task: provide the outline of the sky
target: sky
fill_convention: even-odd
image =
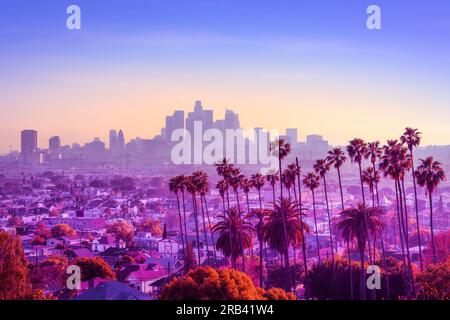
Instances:
[[[321,134],[333,145],[343,144],[355,137],[381,141],[398,137],[406,126],[417,127],[423,134],[423,144],[450,144],[450,1],[446,0],[257,0],[38,0],[0,0],[0,154],[20,148],[20,130],[37,129],[40,148],[47,148],[49,136],[60,135],[63,144],[85,143],[98,136],[106,142],[109,128],[123,129],[127,140],[135,137],[150,138],[159,133],[166,116],[176,109],[193,110],[194,100],[200,100],[215,111],[215,118],[222,118],[226,108],[238,111],[243,128],[264,127],[268,129],[298,128],[300,141],[308,134]],[[71,3],[81,7],[81,30],[68,30],[66,26],[66,9]],[[374,3],[381,8],[381,30],[368,30],[366,8]]]

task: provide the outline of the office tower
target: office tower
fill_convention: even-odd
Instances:
[[[117,146],[117,131],[113,129],[109,131],[109,149],[112,151],[116,150]]]
[[[197,121],[201,122],[203,131],[207,130],[208,129],[213,128],[213,111],[211,110],[204,110],[201,101],[196,101],[195,104],[194,108],[194,112],[189,112],[186,121],[186,128],[191,134],[191,136],[194,132],[194,123]]]
[[[117,150],[119,153],[123,153],[124,152],[125,144],[125,139],[124,134],[122,130],[119,130],[117,138]]]
[[[22,160],[24,164],[31,164],[35,158],[35,156],[37,152],[37,131],[33,130],[23,130],[21,133],[21,152]]]
[[[33,130],[23,130],[21,133],[21,152],[24,153],[33,153],[37,151],[37,131]]]
[[[240,128],[240,123],[238,114],[234,112],[231,110],[227,109],[225,112],[225,117],[224,122],[226,130],[227,129],[234,129],[236,130]]]
[[[53,151],[59,150],[61,146],[60,136],[54,136],[49,139],[49,149]]]
[[[298,140],[298,130],[295,128],[287,128],[286,130],[286,134],[287,142],[288,142],[293,145],[297,144]]]
[[[166,124],[164,134],[164,136],[167,141],[171,141],[172,132],[178,129],[184,129],[184,111],[183,111],[178,110],[174,112],[172,116],[167,116],[166,119]]]

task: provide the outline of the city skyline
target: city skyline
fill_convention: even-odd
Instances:
[[[447,39],[450,28],[446,14],[449,8],[449,1],[433,0],[433,7],[426,1],[377,1],[382,13],[382,30],[371,31],[366,28],[367,4],[362,1],[347,1],[345,7],[338,3],[311,4],[307,1],[286,1],[282,7],[273,1],[221,2],[199,1],[195,3],[136,0],[124,6],[118,1],[104,6],[82,0],[77,2],[82,10],[82,30],[70,31],[65,26],[67,3],[16,1],[3,1],[0,5],[0,46],[5,49],[0,51],[0,88],[2,97],[0,116],[3,120],[0,130],[0,154],[7,153],[11,144],[16,150],[20,142],[16,133],[22,129],[34,128],[40,132],[39,144],[56,133],[63,137],[63,143],[87,141],[101,133],[100,139],[106,140],[109,129],[122,127],[132,137],[150,137],[158,134],[166,115],[173,109],[187,109],[193,100],[202,99],[219,114],[229,107],[239,113],[242,127],[299,128],[301,132],[315,132],[327,137],[332,145],[343,144],[356,135],[368,140],[383,140],[400,134],[399,129],[407,126],[420,128],[424,135],[423,145],[449,144],[450,129],[446,120],[450,118],[449,73],[450,46]]]
[[[173,110],[173,114],[164,116],[165,121],[159,129],[157,134],[150,136],[125,136],[125,132],[128,132],[127,128],[111,129],[100,134],[96,134],[84,141],[66,141],[64,136],[55,132],[49,136],[43,136],[39,134],[40,131],[36,127],[19,130],[17,137],[18,143],[17,148],[11,148],[6,152],[0,152],[0,156],[4,156],[12,152],[17,152],[21,153],[26,143],[25,149],[29,149],[30,142],[23,139],[23,135],[29,135],[31,132],[34,147],[30,148],[36,150],[55,150],[64,146],[86,146],[94,142],[102,142],[107,150],[118,152],[124,152],[126,145],[140,139],[148,141],[163,141],[170,142],[170,135],[173,130],[181,128],[193,132],[193,121],[201,121],[203,124],[203,132],[210,128],[215,128],[224,132],[225,129],[232,129],[271,130],[271,128],[265,128],[257,125],[252,128],[241,128],[239,114],[228,108],[225,109],[223,118],[214,115],[215,108],[203,105],[201,100],[196,100],[191,109],[179,110]],[[302,128],[286,128],[276,128],[281,136],[300,143],[306,141],[311,137],[323,137],[327,138],[327,144],[329,138],[318,132],[304,132],[300,130]],[[446,144],[422,144],[422,147],[433,146],[449,146],[450,142]],[[345,142],[341,144],[335,144],[329,143],[330,146],[340,146],[345,145]],[[206,117],[202,115],[199,118],[196,112],[204,113]]]

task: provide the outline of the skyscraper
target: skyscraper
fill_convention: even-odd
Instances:
[[[184,111],[182,111],[178,110],[174,112],[172,116],[167,116],[166,119],[166,124],[165,129],[164,136],[167,141],[171,141],[171,137],[174,130],[181,129],[185,128],[184,127]]]
[[[286,131],[286,137],[288,141],[287,142],[293,145],[297,144],[298,140],[298,132],[297,128],[287,128]]]
[[[49,149],[53,151],[60,149],[61,145],[60,137],[58,136],[54,136],[49,139]]]
[[[124,134],[122,130],[119,130],[119,132],[117,138],[117,150],[119,153],[123,153],[124,152],[125,144],[125,139]]]
[[[32,159],[33,161],[33,156],[36,154],[37,150],[37,131],[33,130],[23,130],[21,133],[21,153],[22,159],[25,164],[31,164]]]
[[[117,131],[113,129],[109,131],[109,148],[111,151],[115,151],[117,147]]]

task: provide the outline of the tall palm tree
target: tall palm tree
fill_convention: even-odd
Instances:
[[[258,173],[252,175],[251,178],[252,185],[258,190],[259,201],[260,209],[262,209],[262,203],[261,190],[265,184],[265,178],[262,174]]]
[[[250,213],[249,195],[248,197],[248,195],[251,190],[253,187],[252,181],[248,179],[248,178],[244,176],[241,181],[240,186],[246,196],[247,210],[248,213]]]
[[[284,139],[279,138],[274,142],[273,151],[273,155],[278,158],[279,167],[280,189],[280,198],[283,199],[283,189],[282,168],[282,160],[287,157],[291,150],[291,146],[288,142],[287,144]],[[281,213],[283,225],[284,238],[285,244],[285,250],[284,255],[286,268],[289,270],[289,254],[288,237],[287,233],[286,220],[284,216],[284,212],[282,210]]]
[[[289,170],[290,169],[285,169],[282,175],[282,178],[283,184],[288,193],[288,198],[291,198],[291,190],[293,183],[293,181],[291,173]]]
[[[343,191],[341,177],[340,169],[347,159],[347,158],[344,152],[339,148],[334,148],[328,152],[327,161],[329,164],[334,166],[334,167],[337,171],[340,190],[341,202],[342,210],[344,210],[344,204]]]
[[[379,208],[365,208],[361,203],[356,207],[347,209],[341,212],[341,218],[336,227],[341,230],[343,238],[349,241],[356,239],[357,241],[358,247],[360,254],[360,299],[365,301],[366,295],[365,270],[364,266],[365,260],[365,247],[367,240],[367,229],[373,236],[377,233],[381,232],[385,225],[380,221],[379,217],[382,213]]]
[[[372,206],[374,207],[378,206],[379,207],[380,206],[375,203],[375,191],[376,193],[375,186],[379,183],[380,179],[380,172],[372,167],[367,167],[364,171],[363,169],[362,175],[363,183],[367,185],[369,188],[370,192],[372,196]]]
[[[219,233],[216,245],[217,249],[223,252],[226,257],[231,257],[233,267],[236,268],[236,260],[243,252],[245,248],[250,248],[252,244],[253,227],[250,222],[243,219],[236,207],[233,207],[228,210],[228,214],[218,216],[218,223],[213,228],[214,233]]]
[[[302,181],[304,186],[308,188],[311,192],[313,201],[313,210],[315,229],[317,248],[318,261],[319,265],[321,263],[320,252],[320,246],[318,234],[317,220],[316,213],[315,191],[319,186],[320,184],[320,177],[315,174],[316,173],[311,172],[304,176],[303,181]]]
[[[241,207],[240,205],[238,189],[240,188],[244,175],[242,175],[240,169],[230,165],[229,169],[228,178],[228,182],[234,191],[237,203],[237,210],[239,215],[241,216]],[[242,255],[242,270],[244,273],[246,268],[245,263],[246,265],[245,258],[245,252],[243,252]],[[242,243],[241,246],[242,250],[245,250],[245,247]],[[242,237],[241,240],[239,241],[242,241]]]
[[[187,176],[185,182],[187,192],[191,194],[192,199],[192,203],[194,218],[196,233],[197,243],[198,265],[201,265],[201,260],[200,262],[201,257],[200,250],[200,238],[199,233],[198,212],[197,201],[196,197],[197,191],[197,187],[195,182],[192,176]]]
[[[263,227],[265,223],[265,221],[270,215],[271,211],[267,209],[264,209],[261,208],[257,209],[253,209],[249,215],[248,214],[248,218],[256,217],[258,220],[256,227],[259,243],[259,264],[260,262],[259,279],[260,287],[263,287],[263,250],[264,244],[263,231]]]
[[[339,187],[340,189],[341,206],[342,212],[345,208],[342,185],[341,174],[340,169],[347,159],[345,153],[339,148],[335,148],[327,152],[328,155],[326,159],[329,164],[335,166],[333,167],[337,170],[338,176]],[[350,268],[350,299],[352,300],[354,299],[353,276],[353,272],[351,266]],[[346,241],[347,246],[348,258],[348,263],[350,267],[351,265],[350,245],[350,241]]]
[[[223,216],[227,216],[226,212],[229,212],[229,206],[227,210],[227,208],[225,204],[225,196],[228,189],[228,184],[226,180],[219,180],[219,181],[216,186],[222,199],[223,209]],[[229,244],[231,249],[233,247],[232,238],[233,237],[229,237],[230,244]],[[230,262],[233,268],[234,267],[236,266],[233,266],[231,256],[230,258]]]
[[[413,279],[412,266],[409,248],[409,240],[407,224],[408,218],[404,216],[404,211],[406,214],[406,204],[402,189],[402,183],[405,173],[405,168],[408,167],[409,160],[409,156],[406,151],[406,148],[404,147],[395,140],[389,140],[383,148],[383,154],[379,166],[385,177],[389,177],[394,180],[395,185],[399,231],[402,249],[403,262],[408,281],[408,294],[410,295],[414,293]],[[405,249],[406,247],[406,262],[405,259]]]
[[[419,215],[418,204],[417,189],[415,175],[414,159],[413,154],[413,150],[419,146],[421,141],[421,132],[417,131],[419,130],[407,127],[404,132],[400,139],[403,144],[406,144],[410,153],[410,158],[412,171],[415,203],[416,223],[418,240],[419,252],[420,268],[422,272],[423,270],[422,248],[421,241],[420,228]]]
[[[326,179],[326,175],[330,169],[330,165],[327,161],[326,159],[320,159],[316,161],[316,162],[313,166],[314,169],[317,175],[322,178],[324,188],[324,192],[327,212],[329,229],[330,235],[330,244],[331,248],[332,260],[333,266],[334,264],[334,253],[333,246],[334,248],[333,241],[333,233],[331,225],[331,217],[328,199],[327,184]]]
[[[364,140],[359,138],[354,138],[356,139],[351,140],[346,148],[348,154],[350,158],[353,163],[358,163],[359,174],[360,178],[360,183],[362,196],[362,200],[363,208],[366,208],[365,196],[363,183],[362,176],[362,161],[364,156],[367,152],[367,145]],[[371,246],[370,242],[368,229],[366,229],[367,233],[366,239],[368,242],[369,258],[372,262],[371,251]]]
[[[310,230],[308,225],[300,220],[300,215],[302,214],[298,209],[298,204],[287,198],[280,198],[277,202],[273,204],[274,207],[263,228],[264,240],[268,242],[271,248],[275,249],[281,254],[286,254],[286,248],[293,244],[300,244],[303,239],[303,231],[309,234]],[[290,278],[290,272],[287,272],[287,284],[286,289],[290,289],[292,284]],[[284,233],[284,226],[286,229],[287,233]]]
[[[266,175],[266,179],[270,184],[272,188],[273,194],[273,203],[277,202],[276,201],[275,190],[275,186],[277,182],[278,180],[279,182],[279,176],[277,172],[275,171],[271,171]]]
[[[200,204],[202,216],[203,224],[203,232],[206,248],[207,257],[209,258],[209,250],[208,239],[207,234],[206,219],[203,203],[202,198],[202,193],[204,193],[204,189],[208,183],[207,180],[207,175],[206,178],[204,172],[200,171],[195,171],[192,175],[196,190],[200,197]]]
[[[207,204],[206,194],[210,191],[209,187],[208,176],[206,173],[202,172],[202,178],[200,184],[199,189],[201,200],[203,200],[202,204],[204,205],[206,216],[208,223],[209,228],[212,241],[214,258],[216,262],[217,260],[217,255],[215,247],[215,241],[214,234],[213,234],[211,221]],[[206,229],[205,232],[206,234]]]
[[[175,176],[177,177],[172,177],[169,182],[169,190],[172,192],[176,195],[178,211],[179,219],[180,231],[180,235],[182,242],[183,256],[185,256],[185,246],[183,230],[183,225],[182,218],[180,201],[179,197],[180,187],[181,183],[180,176]]]
[[[222,161],[215,164],[216,168],[217,174],[224,179],[227,184],[226,192],[227,198],[228,209],[230,209],[229,190],[228,185],[229,187],[229,182],[230,172],[233,167],[233,165],[225,158],[224,157]]]
[[[308,294],[307,281],[306,281],[308,274],[307,258],[306,249],[306,239],[304,230],[303,229],[301,230],[302,234],[302,250],[304,269],[304,283],[305,297],[308,298]],[[297,180],[298,192],[298,209],[300,213],[303,207],[302,201],[301,180],[301,166],[300,168],[298,157],[296,157],[296,161],[294,171],[296,175]],[[303,220],[303,216],[304,215],[300,214],[300,220],[302,226],[304,225]]]
[[[430,227],[432,244],[433,258],[433,263],[436,264],[437,262],[436,255],[436,251],[434,239],[433,218],[433,212],[432,195],[435,191],[441,182],[445,180],[445,173],[442,167],[440,162],[436,161],[431,156],[424,159],[420,159],[420,163],[415,173],[415,177],[419,186],[424,187],[427,193],[428,193],[430,210]]]

